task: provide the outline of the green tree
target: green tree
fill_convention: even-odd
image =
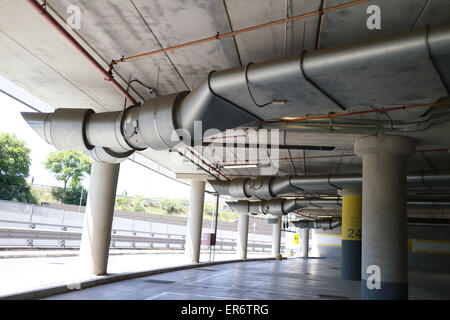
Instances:
[[[66,204],[79,205],[81,199],[81,206],[85,206],[87,202],[88,191],[83,187],[81,183],[73,183],[71,181],[65,191],[63,188],[58,188],[52,192],[53,197],[59,201]]]
[[[14,134],[1,133],[0,136],[0,199],[17,201],[35,203],[37,202],[31,194],[30,189],[25,179],[29,176],[29,167],[31,163],[30,156],[29,157],[30,149],[26,146],[24,141],[18,140]]]
[[[46,160],[44,164],[46,169],[48,169],[54,173],[56,179],[60,181],[64,182],[64,191],[66,191],[67,186],[69,179],[75,188],[80,182],[84,174],[90,174],[92,162],[88,156],[81,152],[76,150],[62,150],[50,153]]]
[[[214,206],[212,204],[206,203],[204,205],[204,214],[210,216],[212,216],[214,210]]]
[[[161,208],[169,214],[179,214],[184,212],[183,208],[177,204],[174,200],[168,199],[163,199],[161,202]]]
[[[132,209],[137,212],[143,212],[145,211],[144,204],[144,198],[141,196],[135,196],[135,197],[132,203]]]
[[[130,208],[132,204],[132,200],[125,195],[121,195],[123,196],[116,197],[115,203],[115,207],[116,207],[121,210],[130,210]]]

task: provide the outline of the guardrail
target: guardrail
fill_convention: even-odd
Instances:
[[[15,202],[0,200],[0,248],[4,247],[57,248],[79,248],[84,216],[82,212],[47,207]],[[184,248],[186,231],[186,225],[157,219],[158,220],[119,216],[114,216],[112,227],[111,242],[111,248]],[[261,234],[254,230],[248,234],[248,251],[262,251],[271,250],[271,235]],[[237,245],[236,237],[237,231],[219,228],[217,235],[216,250],[235,250]],[[210,246],[201,246],[205,249]]]
[[[59,248],[72,247],[80,247],[75,242],[81,241],[82,227],[68,225],[6,220],[0,220],[0,222],[13,224],[17,224],[27,226],[20,228],[10,228],[0,227],[0,239],[21,239],[25,240],[24,244],[29,247],[54,247],[56,244],[48,245],[42,245],[35,246],[35,240],[49,240],[56,241]],[[139,246],[141,248],[154,248],[156,244],[161,244],[168,248],[173,248],[175,247],[184,248],[186,235],[179,234],[139,231],[120,229],[112,229],[111,240],[111,248],[129,247],[134,248]],[[236,239],[218,237],[216,243],[216,249],[223,250],[236,250]],[[263,251],[271,250],[271,242],[267,241],[256,241],[248,240],[248,251]],[[36,229],[36,227],[46,227],[49,229]],[[69,231],[69,229],[75,229],[80,231]],[[48,228],[54,228],[53,230]]]

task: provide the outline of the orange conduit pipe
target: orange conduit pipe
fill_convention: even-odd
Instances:
[[[224,179],[229,181],[230,179],[213,166],[209,164],[202,159],[197,155],[189,148],[186,148],[191,154],[208,167],[219,174],[219,175],[223,177]]]
[[[276,160],[283,161],[299,160],[308,159],[320,159],[335,158],[352,157],[356,157],[356,155],[354,154],[345,154],[341,155],[328,155],[320,156],[298,157],[294,157],[290,158],[288,157],[272,159],[270,160],[278,161]],[[221,166],[226,165],[235,165],[246,164],[249,162],[255,162],[255,164],[258,160],[253,159],[249,159],[247,160],[240,160],[243,162],[225,162],[219,163],[217,164]],[[426,150],[417,150],[416,153],[420,153],[441,152],[448,152],[448,149],[428,149]]]
[[[332,118],[339,117],[356,115],[374,113],[382,113],[391,111],[404,110],[416,108],[433,107],[439,107],[446,106],[450,105],[450,102],[438,102],[434,103],[415,105],[411,105],[395,107],[388,108],[374,109],[362,111],[358,111],[345,113],[340,113],[323,115],[317,116],[301,117],[289,119],[271,121],[267,121],[259,122],[259,124],[266,124],[285,123],[292,122],[309,120],[318,119]]]
[[[134,105],[140,105],[140,103],[131,96],[113,77],[112,72],[105,69],[78,43],[76,39],[75,39],[65,30],[63,26],[56,21],[46,10],[45,6],[41,5],[37,0],[27,0],[30,5],[35,9],[66,39],[105,77],[105,80],[109,81],[116,89]]]
[[[191,46],[215,40],[218,40],[260,29],[265,28],[284,23],[302,19],[315,16],[345,8],[353,6],[372,1],[373,0],[357,0],[327,8],[303,14],[290,17],[242,29],[226,33],[220,34],[219,33],[215,36],[209,37],[194,41],[188,42],[183,44],[161,49],[140,54],[128,57],[123,57],[120,59],[112,60],[111,65],[118,64],[116,63],[124,62],[143,57],[157,54],[162,53],[169,51]]]

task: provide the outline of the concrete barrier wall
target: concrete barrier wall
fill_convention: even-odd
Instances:
[[[64,225],[63,231],[81,231],[84,217],[84,207],[59,204],[48,204],[40,206],[8,201],[0,200],[0,227],[7,228],[22,228],[42,230],[61,230]],[[113,219],[113,234],[129,234],[133,232],[137,235],[142,235],[150,233],[161,233],[179,235],[186,235],[187,217],[173,216],[116,210]],[[266,220],[250,217],[249,228],[249,247],[253,243],[271,241],[272,226],[268,224]],[[31,244],[25,240],[2,238],[0,242],[0,246],[56,246],[55,240],[46,240],[42,239],[36,240]],[[237,222],[224,222],[218,221],[218,227],[217,238],[236,239]],[[144,242],[138,244],[111,242],[114,247],[145,246]],[[210,220],[203,220],[203,233],[212,232],[212,225]],[[71,247],[79,247],[79,240],[66,241],[58,246]],[[233,249],[229,247],[220,249]]]

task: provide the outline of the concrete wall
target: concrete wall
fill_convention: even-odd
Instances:
[[[117,217],[129,218],[142,220],[181,225],[187,225],[187,217],[183,217],[166,215],[155,214],[140,212],[133,212],[115,209],[114,216]],[[249,233],[253,233],[253,223],[256,223],[255,232],[257,234],[272,235],[272,225],[267,224],[265,220],[250,216],[249,221]],[[84,212],[85,208],[74,205],[70,205],[55,203],[44,204],[43,206],[71,211],[77,211]],[[218,229],[224,230],[235,231],[237,230],[237,221],[233,222],[226,222],[218,221]],[[203,229],[205,233],[211,226],[211,220],[203,220]]]
[[[437,271],[450,272],[450,226],[438,225],[418,225],[408,224],[408,263],[409,267],[432,270]],[[319,247],[320,255],[329,258],[340,259],[341,253],[341,227],[330,231],[318,230],[316,234]]]

